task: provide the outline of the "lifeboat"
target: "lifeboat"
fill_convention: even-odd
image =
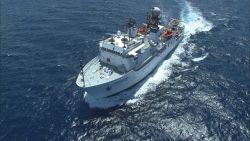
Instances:
[[[163,34],[163,37],[168,38],[172,36],[173,34],[174,33],[170,30],[166,30]]]

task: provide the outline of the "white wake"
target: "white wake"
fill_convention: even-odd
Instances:
[[[200,57],[194,58],[193,57],[192,61],[197,62],[204,60],[209,54],[210,53],[206,53],[205,55]]]
[[[167,80],[172,73],[172,72],[171,68],[173,64],[181,64],[180,57],[179,56],[185,51],[184,47],[194,46],[191,43],[189,46],[188,42],[191,35],[200,32],[204,31],[208,31],[213,27],[212,23],[208,21],[203,17],[201,12],[197,8],[190,6],[192,5],[188,2],[184,2],[182,10],[180,15],[181,19],[184,23],[185,27],[185,36],[183,40],[176,49],[169,59],[163,61],[159,68],[152,74],[146,79],[134,87],[128,90],[124,91],[117,95],[112,97],[106,98],[97,99],[87,95],[86,93],[84,94],[85,100],[88,104],[89,102],[90,107],[105,108],[113,107],[114,106],[124,104],[129,104],[133,103],[133,104],[140,99],[142,99],[144,95],[148,92],[156,90],[156,86],[163,82]]]

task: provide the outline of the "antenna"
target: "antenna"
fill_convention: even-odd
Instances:
[[[110,39],[111,44],[114,44],[114,39],[112,35],[111,41]]]

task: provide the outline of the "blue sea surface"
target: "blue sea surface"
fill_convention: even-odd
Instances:
[[[1,4],[0,81],[0,141],[15,141],[74,140],[80,141],[91,140],[171,140],[240,141],[248,141],[250,137],[250,72],[249,68],[250,56],[250,12],[249,0],[222,0],[218,1],[182,0],[132,0],[126,1],[116,0],[1,0]],[[124,31],[127,20],[131,17],[136,19],[138,25],[146,21],[147,12],[153,5],[162,8],[162,21],[166,22],[173,18],[178,18],[184,21],[186,28],[184,39],[171,56],[168,56],[150,76],[132,88],[122,92],[114,97],[103,99],[90,99],[86,93],[74,84],[79,71],[79,59],[85,64],[93,58],[98,55],[98,43],[106,33],[114,33],[118,30]]]

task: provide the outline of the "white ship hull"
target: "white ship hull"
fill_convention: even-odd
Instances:
[[[183,38],[183,34],[181,37],[176,40],[175,39],[175,38],[169,39],[173,41],[169,41],[173,43],[172,44],[168,44],[170,45],[164,49],[161,53],[159,53],[155,56],[149,62],[139,69],[135,71],[136,70],[132,70],[125,74],[121,77],[112,81],[98,85],[93,86],[89,87],[83,87],[89,96],[97,98],[101,98],[111,96],[116,94],[124,90],[133,86],[150,74],[166,57],[167,56],[175,49]],[[83,85],[81,83],[82,78],[80,73],[77,80],[77,85],[79,86]]]

